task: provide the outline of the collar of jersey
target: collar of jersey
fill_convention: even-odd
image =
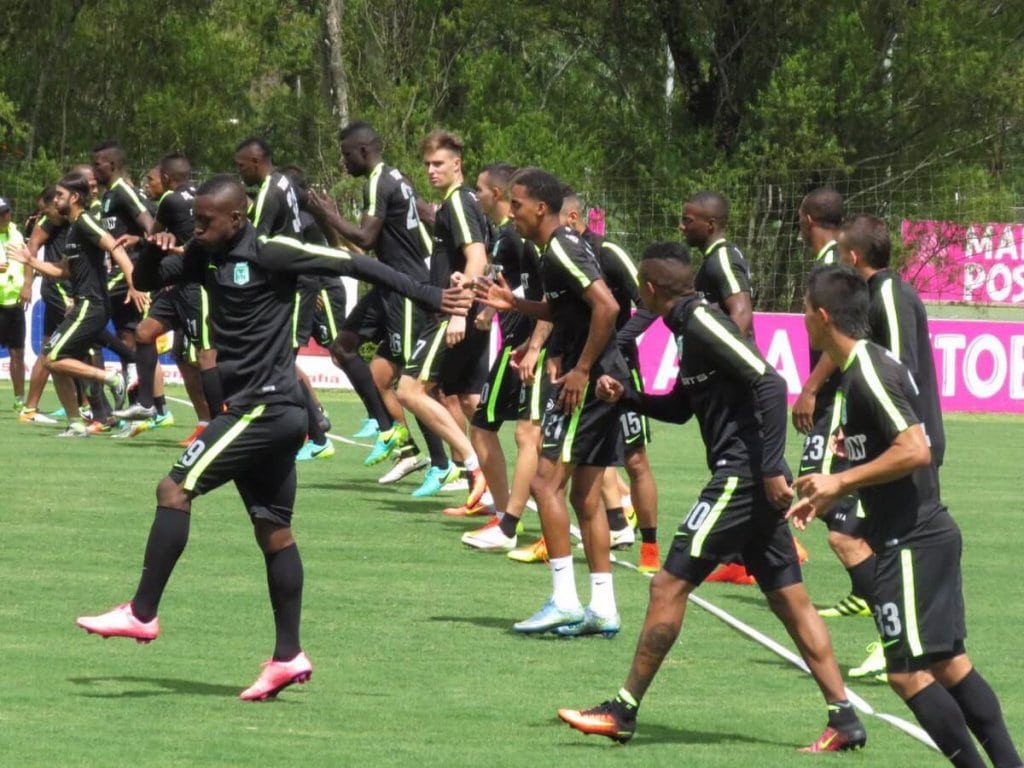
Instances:
[[[847,359],[842,366],[842,371],[846,371],[853,363],[857,357],[866,347],[867,341],[863,339],[857,341]]]
[[[837,244],[836,240],[833,239],[824,245],[819,251],[815,257],[816,261],[820,261],[823,258],[827,251]]]
[[[463,186],[461,183],[453,185],[444,195],[444,200],[448,200],[459,188]]]
[[[726,238],[722,237],[715,241],[709,246],[705,250],[704,255],[706,256],[713,252],[717,247],[727,242]]]

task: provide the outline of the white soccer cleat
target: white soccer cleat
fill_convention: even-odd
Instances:
[[[431,465],[428,459],[424,457],[412,456],[408,456],[397,460],[392,468],[378,479],[378,484],[391,484],[399,481],[410,474],[416,471],[421,471]]]

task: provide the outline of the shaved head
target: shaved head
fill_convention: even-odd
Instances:
[[[722,228],[727,224],[730,211],[729,203],[723,195],[717,192],[709,190],[704,190],[691,197],[687,202],[704,213],[707,218],[714,219]]]
[[[225,174],[221,174],[212,177],[201,185],[198,190],[198,195],[212,198],[220,209],[238,209],[245,211],[248,207],[248,199],[244,188],[235,176]]]
[[[207,251],[214,252],[226,247],[247,224],[246,212],[248,207],[248,199],[243,186],[235,176],[224,174],[213,177],[200,186],[195,202],[195,240]]]

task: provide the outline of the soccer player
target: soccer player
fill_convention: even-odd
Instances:
[[[139,378],[138,401],[126,409],[115,413],[116,418],[142,421],[136,432],[173,423],[173,416],[166,410],[165,396],[154,394],[157,381],[158,357],[155,343],[157,338],[171,330],[189,340],[189,344],[198,349],[209,347],[208,333],[204,333],[202,311],[201,289],[199,283],[187,283],[169,287],[156,294],[145,317],[136,328],[136,360]],[[183,154],[167,154],[156,168],[156,180],[152,170],[147,175],[147,185],[151,192],[159,193],[155,215],[154,232],[170,232],[181,245],[191,240],[194,227],[193,207],[195,191],[190,182],[191,164]],[[183,359],[178,365],[201,423],[208,423],[210,415],[201,391],[198,370]]]
[[[487,347],[489,336],[475,328],[475,311],[468,317],[431,317],[417,339],[397,389],[400,403],[447,443],[470,475],[470,486],[465,506],[471,509],[478,504],[487,487],[476,452],[454,415],[434,397],[435,390],[457,398],[463,415],[470,419],[478,403],[488,370]],[[434,243],[430,267],[430,281],[437,286],[469,284],[486,271],[489,225],[470,187],[464,183],[462,160],[464,146],[460,136],[439,129],[427,135],[420,145],[430,185],[444,196],[434,222]],[[432,456],[431,465],[421,486],[413,492],[414,496],[433,496],[458,476],[459,470],[454,462],[439,463],[440,457]]]
[[[825,699],[829,722],[821,737],[803,751],[818,752],[860,748],[866,741],[866,733],[845,693],[828,634],[803,585],[797,554],[783,515],[793,496],[784,456],[787,413],[785,384],[750,340],[726,314],[695,291],[694,272],[687,249],[679,243],[659,243],[645,250],[640,266],[640,289],[645,306],[660,315],[675,337],[680,353],[678,380],[670,394],[656,396],[628,391],[610,376],[598,381],[600,396],[660,420],[683,424],[694,416],[699,424],[712,477],[679,527],[663,566],[651,582],[648,609],[628,677],[615,698],[589,710],[560,709],[559,717],[578,730],[625,742],[634,735],[639,704],[680,632],[689,596],[722,561],[740,554],[800,652]]]
[[[303,577],[302,563],[290,528],[296,489],[295,455],[306,434],[306,412],[297,379],[290,331],[297,274],[356,275],[406,293],[437,308],[459,311],[447,297],[462,295],[460,290],[445,292],[418,283],[376,262],[341,251],[303,244],[292,238],[257,238],[255,227],[248,221],[246,192],[234,176],[215,176],[200,187],[195,203],[195,237],[182,250],[169,232],[154,235],[139,264],[140,282],[149,289],[180,281],[202,281],[210,296],[212,333],[218,341],[219,362],[227,408],[215,415],[202,436],[186,450],[157,488],[157,508],[146,549],[142,575],[134,598],[106,613],[77,619],[79,627],[104,637],[129,637],[145,643],[159,637],[158,607],[171,573],[188,540],[192,498],[233,480],[248,511],[264,558],[276,633],[275,651],[254,684],[241,693],[242,700],[264,700],[275,696],[288,685],[308,681],[313,667],[301,647],[299,633]]]
[[[854,267],[867,281],[870,297],[869,319],[870,340],[890,350],[907,368],[920,390],[921,399],[917,409],[928,440],[936,470],[942,466],[945,449],[945,437],[935,369],[925,308],[913,287],[888,269],[891,259],[891,241],[886,223],[877,217],[861,215],[844,222],[837,239],[841,263]],[[877,568],[874,554],[868,542],[856,529],[842,541],[842,562],[849,567],[858,567],[864,591],[870,593]],[[873,642],[868,646],[869,656],[861,665],[850,670],[851,677],[864,677],[882,673],[885,667],[883,643]]]
[[[266,141],[257,137],[248,137],[236,146],[235,161],[237,173],[247,186],[258,187],[256,199],[248,211],[258,236],[284,236],[301,239],[302,225],[297,194],[288,177],[274,167],[272,149]],[[329,424],[319,407],[308,378],[302,370],[296,367],[308,414],[309,440],[322,448],[320,452],[329,452],[329,442],[326,436]],[[309,281],[299,280],[295,297],[297,317],[304,307],[311,308],[315,302],[315,291]],[[298,345],[294,333],[297,327],[293,325],[293,348],[298,352]],[[208,378],[214,374],[204,374]]]
[[[27,246],[29,256],[35,258],[42,247],[44,261],[54,264],[60,264],[64,257],[64,244],[69,227],[67,222],[56,210],[55,201],[57,189],[55,185],[48,185],[40,194],[41,214],[29,235]],[[40,288],[40,295],[43,305],[42,347],[46,346],[51,336],[63,320],[70,306],[67,282],[44,275]],[[38,356],[33,365],[29,379],[29,389],[25,404],[19,415],[19,422],[50,425],[58,423],[55,419],[39,411],[38,407],[49,373],[45,365],[43,356]],[[23,298],[30,301],[32,286],[36,273],[26,264],[24,270]]]
[[[483,281],[478,295],[497,310],[521,312],[553,323],[551,354],[560,358],[556,390],[545,406],[540,460],[531,490],[536,501],[552,575],[552,594],[538,612],[513,626],[514,631],[525,635],[552,632],[564,636],[599,634],[612,637],[622,626],[615,601],[610,562],[608,522],[601,501],[602,480],[606,467],[621,465],[623,446],[617,408],[596,398],[593,384],[604,374],[624,382],[629,375],[614,338],[614,324],[619,308],[601,274],[595,254],[585,242],[560,224],[563,188],[557,178],[538,168],[521,169],[512,179],[510,214],[520,234],[542,249],[541,274],[546,300],[542,303],[517,297],[500,275],[497,283]],[[571,501],[578,517],[591,578],[591,601],[585,610],[579,601],[575,583],[565,491],[571,479]]]
[[[805,299],[805,322],[812,346],[825,352],[842,370],[840,419],[832,438],[851,466],[834,474],[810,474],[798,479],[795,486],[801,497],[788,514],[800,529],[845,496],[856,490],[866,511],[864,532],[877,560],[871,602],[876,624],[882,637],[889,685],[906,703],[943,754],[955,767],[972,768],[985,766],[971,738],[972,732],[996,767],[1023,765],[1007,730],[997,696],[971,662],[965,650],[966,625],[960,566],[962,543],[960,530],[940,499],[937,468],[918,406],[927,404],[927,397],[908,369],[884,347],[868,340],[869,289],[863,278],[850,268],[834,265],[817,268],[809,278]]]
[[[413,345],[426,321],[423,313],[405,298],[376,287],[364,295],[343,323],[331,354],[349,378],[377,428],[377,441],[363,464],[374,465],[397,453],[396,465],[380,481],[393,483],[410,473],[428,466],[410,435],[404,412],[392,388],[411,355]],[[417,212],[417,195],[403,172],[384,163],[382,139],[370,124],[356,120],[340,132],[342,158],[347,172],[354,177],[367,179],[363,187],[363,213],[358,225],[343,218],[332,199],[312,192],[309,198],[339,235],[360,248],[374,252],[379,260],[419,280],[427,282],[429,250]],[[432,456],[439,464],[448,462],[440,439],[425,429],[424,437]],[[357,350],[363,340],[377,341],[374,357],[368,367]]]
[[[530,403],[539,403],[539,397],[531,398],[531,386],[539,386],[547,379],[542,374],[528,386],[520,374],[524,356],[535,329],[535,320],[513,311],[499,313],[501,346],[481,393],[480,402],[471,420],[473,439],[494,503],[495,517],[483,528],[463,534],[461,541],[471,547],[488,551],[512,551],[517,544],[517,531],[529,494],[529,484],[536,472],[540,440],[540,412],[531,413]],[[524,240],[509,217],[509,187],[516,167],[500,162],[486,165],[477,176],[476,191],[481,208],[497,229],[491,252],[492,270],[501,274],[514,293],[532,301],[543,301],[539,253],[532,242]],[[496,433],[507,420],[516,420],[515,435],[517,454],[511,487],[509,483],[505,456]],[[476,317],[477,329],[483,332],[490,329],[496,310],[486,306]],[[446,515],[480,515],[484,505],[471,509],[464,506],[445,510]]]
[[[10,252],[12,258],[31,267],[35,271],[52,278],[69,280],[74,307],[51,336],[49,344],[43,350],[44,364],[50,372],[103,383],[111,390],[117,409],[122,405],[126,391],[125,379],[120,372],[107,373],[104,369],[92,366],[79,360],[95,345],[109,318],[105,262],[108,255],[121,271],[128,289],[126,300],[133,302],[140,311],[146,304],[147,297],[135,290],[132,280],[132,264],[127,254],[85,209],[90,194],[88,181],[78,173],[63,177],[58,183],[55,202],[58,213],[69,221],[70,227],[64,246],[64,260],[59,264],[46,263],[32,256],[26,248]],[[89,434],[83,423],[74,389],[55,377],[55,385],[69,422],[63,436],[81,437]]]
[[[14,410],[20,412],[24,405],[25,397],[25,374],[24,351],[26,333],[25,310],[22,294],[27,270],[23,265],[9,263],[5,252],[7,244],[17,248],[25,244],[24,238],[12,220],[12,209],[7,199],[0,197],[0,345],[7,348],[10,358],[10,374],[14,395]]]
[[[703,294],[709,303],[718,305],[730,318],[743,336],[752,337],[752,325],[753,315],[751,293],[750,271],[746,258],[737,246],[726,238],[730,207],[727,199],[718,192],[706,190],[694,195],[684,203],[679,228],[689,246],[697,249],[704,256],[695,280],[695,289]]]
[[[129,181],[126,155],[120,144],[115,141],[104,141],[94,147],[92,153],[92,167],[96,182],[106,188],[101,200],[100,217],[101,224],[125,250],[130,258],[135,254],[142,239],[153,231],[154,219],[148,208]],[[114,263],[108,283],[108,291],[111,298],[110,319],[118,336],[131,351],[135,348],[135,329],[141,320],[142,308],[125,299],[128,288],[124,273]],[[134,377],[129,367],[129,379]],[[125,365],[135,362],[132,358]]]
[[[638,288],[637,269],[628,253],[621,247],[598,235],[587,226],[579,196],[567,186],[561,214],[562,223],[576,231],[595,253],[605,280],[619,306],[615,327],[619,346],[628,367],[633,388],[641,392],[643,388],[635,337],[657,319],[642,308]],[[642,540],[638,569],[643,572],[656,572],[660,566],[660,555],[657,540],[657,489],[646,451],[651,438],[649,421],[642,415],[624,410],[619,416],[625,447],[625,466],[630,482],[630,495],[635,508]],[[617,471],[611,469],[606,473],[604,494],[613,548],[628,548],[635,542],[635,535],[624,515]],[[639,330],[622,337],[618,336],[628,325]],[[641,317],[631,324],[633,306],[640,311]]]
[[[810,353],[811,372],[792,408],[792,423],[797,430],[805,435],[799,475],[842,471],[846,466],[845,460],[830,449],[828,441],[836,415],[833,405],[840,378],[838,368],[828,356],[812,349]],[[859,511],[855,497],[851,496],[834,505],[823,518],[828,527],[828,543],[846,569],[851,583],[850,593],[835,604],[820,611],[822,617],[870,616],[869,602],[875,562],[862,549],[862,540],[858,533],[863,516]],[[804,197],[798,211],[801,239],[817,265],[839,263],[839,254],[837,240],[843,217],[843,197],[832,188],[818,188]]]

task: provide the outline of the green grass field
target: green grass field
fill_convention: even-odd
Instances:
[[[99,612],[132,596],[153,511],[155,485],[169,468],[193,422],[188,408],[174,404],[179,426],[132,439],[57,440],[53,428],[18,425],[10,412],[0,418],[0,450],[7,468],[2,509],[0,636],[5,678],[0,693],[0,764],[5,766],[386,765],[728,766],[763,765],[941,766],[940,756],[878,719],[868,718],[869,748],[852,756],[795,755],[792,748],[812,740],[824,725],[824,710],[811,678],[698,608],[692,606],[680,639],[643,704],[637,737],[625,748],[572,731],[555,719],[558,706],[590,706],[615,693],[625,676],[646,602],[646,578],[622,567],[614,572],[624,630],[615,640],[524,638],[511,634],[510,624],[538,609],[550,587],[548,570],[465,549],[458,538],[473,523],[442,517],[445,498],[411,500],[414,479],[387,488],[374,482],[379,472],[361,467],[365,449],[339,444],[335,459],[301,465],[295,529],[305,564],[304,646],[316,668],[311,683],[289,689],[273,704],[242,704],[236,698],[272,651],[272,627],[261,556],[234,488],[226,487],[194,503],[191,539],[161,606],[162,637],[150,645],[86,635],[72,624],[76,615]],[[944,496],[965,532],[964,567],[971,655],[1001,696],[1012,733],[1024,745],[1019,571],[1024,420],[954,416],[947,419],[949,446],[943,478]],[[659,426],[650,454],[660,489],[662,550],[707,476],[696,427]],[[753,587],[708,584],[697,593],[779,641],[790,644]],[[825,604],[847,592],[847,577],[827,549],[823,525],[801,536],[812,556],[804,571],[813,599]],[[867,619],[845,619],[830,625],[841,667],[860,664],[873,627]],[[910,713],[882,683],[855,683],[852,687],[878,710],[910,719]],[[354,432],[361,413],[349,395],[326,396],[337,434]],[[584,565],[576,566],[582,599],[589,597]],[[529,516],[527,539],[537,531],[536,516]]]

